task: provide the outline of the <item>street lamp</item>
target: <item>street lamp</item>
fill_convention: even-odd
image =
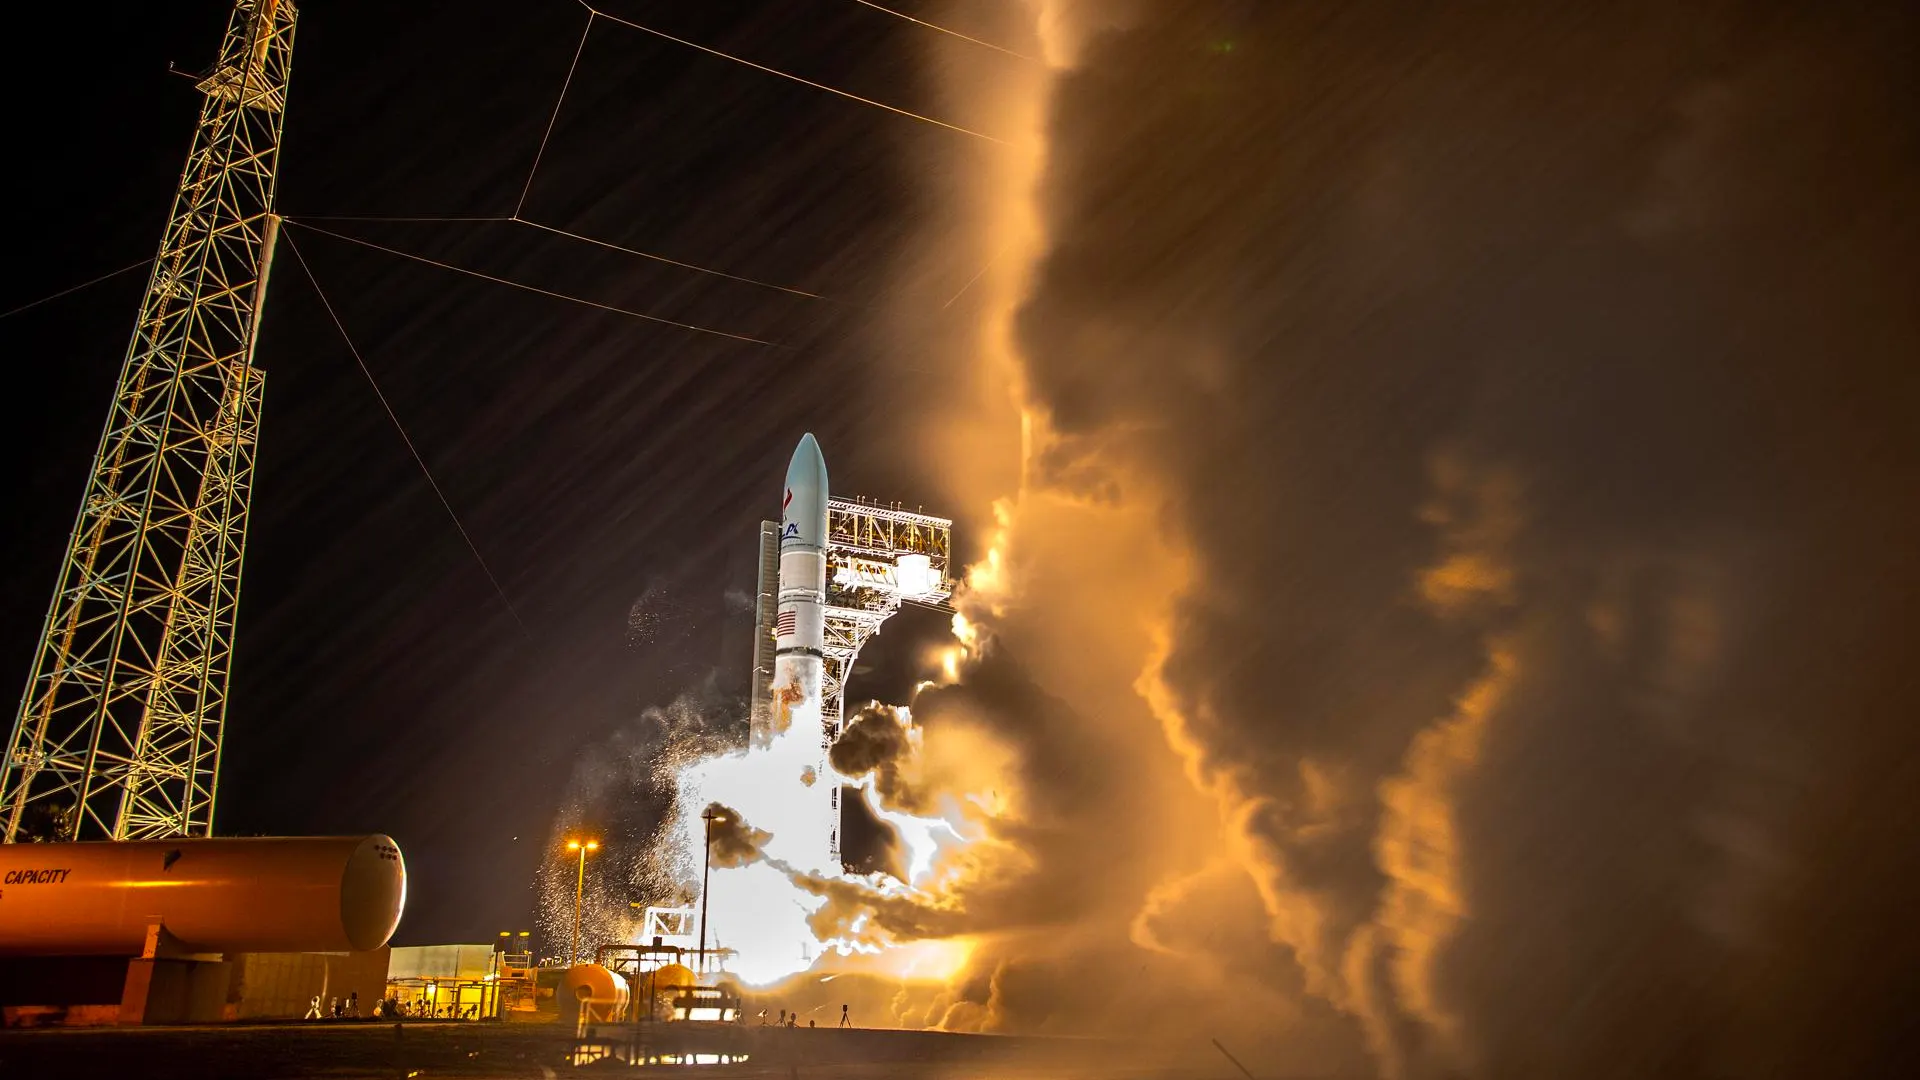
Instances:
[[[566,849],[578,853],[578,872],[576,888],[576,904],[573,943],[571,962],[577,964],[580,956],[581,922],[581,914],[584,886],[584,865],[588,853],[597,850],[599,844],[593,840],[569,840]]]
[[[724,823],[728,820],[724,815],[716,814],[711,805],[701,814],[705,825],[705,843],[703,849],[703,872],[698,956],[702,975],[707,972],[707,921],[709,890],[712,831],[714,823]]]

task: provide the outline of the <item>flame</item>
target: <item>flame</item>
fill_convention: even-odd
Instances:
[[[921,816],[884,806],[870,775],[851,790],[898,835],[905,851],[905,881],[851,875],[827,865],[829,820],[819,782],[844,783],[830,768],[821,777],[819,680],[800,680],[803,691],[787,704],[787,723],[762,743],[690,761],[676,773],[675,817],[662,835],[672,864],[701,868],[707,839],[699,809],[717,802],[737,813],[748,825],[772,834],[748,865],[709,869],[705,913],[708,946],[732,951],[720,959],[720,967],[749,984],[764,987],[835,957],[882,957],[872,969],[906,978],[944,978],[965,963],[972,945],[946,941],[892,942],[862,915],[841,936],[821,940],[808,921],[827,902],[819,889],[802,889],[795,878],[846,882],[875,895],[909,896],[935,903],[953,870],[940,856],[973,843],[981,833],[972,823],[984,807],[999,805],[995,791],[943,796],[938,815]],[[942,671],[957,679],[964,651],[956,645],[941,654]],[[920,747],[919,730],[910,729],[908,741],[916,756]]]
[[[962,612],[956,612],[952,619],[951,631],[955,639],[959,642],[963,653],[977,649],[980,639],[980,628]]]
[[[947,983],[965,969],[975,949],[974,940],[967,938],[940,939],[905,943],[888,950],[879,966],[879,970],[902,980]]]
[[[804,870],[818,870],[828,850],[821,791],[804,781],[818,765],[819,704],[816,697],[793,705],[792,722],[764,744],[692,761],[677,774],[676,818],[663,834],[681,866],[699,868],[705,860],[706,826],[698,811],[710,802],[719,802],[733,809],[748,823],[773,833],[763,848],[764,859],[741,867],[710,870],[706,902],[708,945],[736,950],[725,966],[747,982],[762,985],[804,968],[823,951],[807,927],[807,918],[824,901],[798,891],[769,859]]]
[[[869,781],[859,788],[871,812],[894,829],[907,852],[907,885],[918,886],[927,884],[934,869],[936,859],[944,848],[970,842],[963,830],[965,823],[958,813],[958,805],[947,799],[952,816],[921,817],[882,806]]]

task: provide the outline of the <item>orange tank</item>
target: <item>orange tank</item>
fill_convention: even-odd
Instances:
[[[599,964],[576,964],[565,970],[557,998],[560,1009],[560,1019],[565,1023],[579,1023],[585,1010],[587,1023],[615,1022],[624,1016],[629,1002],[629,989],[625,979]]]
[[[192,839],[0,845],[0,955],[141,955],[151,926],[158,924],[186,951],[213,953],[371,950],[386,944],[397,925],[405,902],[405,868],[400,851],[390,837]]]

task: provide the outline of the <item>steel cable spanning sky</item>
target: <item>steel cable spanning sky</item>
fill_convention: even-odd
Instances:
[[[853,93],[678,37],[644,24],[610,14],[579,1],[589,12],[589,30],[594,17],[604,18],[609,21],[736,64],[798,83],[855,102],[923,123],[997,144],[1004,141],[989,134],[928,116]],[[976,41],[963,35],[954,35],[969,41]],[[908,20],[919,25],[929,25],[916,20]],[[882,10],[877,5],[865,5]]]
[[[423,477],[517,626],[525,633],[526,627],[501,584],[443,491],[367,364],[298,248],[297,243],[289,236],[289,248],[339,334],[341,340],[348,350],[396,432],[401,438]]]
[[[456,273],[625,316],[753,345],[779,347],[777,343],[745,335],[665,318],[608,304],[582,297],[511,280],[333,231],[312,224],[306,219],[288,217],[288,222],[337,239]],[[599,245],[621,250],[615,245]]]
[[[826,299],[819,294],[721,271],[595,238],[528,219],[522,215],[594,24],[597,17],[766,73],[776,75],[878,109],[995,142],[991,137],[853,94],[690,42],[635,22],[606,14],[583,3],[589,13],[514,209],[510,216],[302,215],[285,219],[290,223],[341,240],[464,275],[613,313],[752,344],[780,348],[780,344],[753,337],[663,318],[574,295],[514,281],[314,225],[318,221],[475,224],[512,223],[560,237],[708,275],[810,299]],[[522,634],[526,628],[507,593],[417,449],[313,273],[295,245],[293,252],[346,346],[433,493]],[[870,3],[872,7],[923,26],[1024,59],[1030,58]],[[21,311],[116,276],[151,261],[142,261],[13,310]]]
[[[583,235],[522,216],[554,128],[560,116],[595,18],[602,18],[758,71],[774,75],[871,107],[992,142],[1000,142],[990,136],[822,84],[676,37],[640,23],[605,13],[580,1],[589,14],[513,212],[506,216],[302,214],[291,219],[301,223],[328,221],[476,224],[510,222],[555,235],[693,271],[813,299],[828,299],[820,294],[713,269],[663,255]],[[150,263],[149,257],[0,313],[5,318],[96,285]],[[1033,58],[864,0],[853,1],[927,28],[1025,60]],[[357,238],[317,229],[339,238],[464,273],[477,273]],[[595,305],[607,310],[644,319],[655,317],[606,305]],[[596,302],[547,290],[545,294],[590,305]],[[709,328],[685,326],[700,332],[726,334]],[[527,288],[535,288],[490,277],[496,282]],[[767,344],[744,336],[743,340]]]
[[[813,299],[824,299],[820,294],[722,271],[584,235],[523,217],[525,208],[554,129],[559,120],[596,17],[729,61],[756,71],[781,77],[853,102],[994,143],[1002,141],[987,135],[877,101],[692,42],[631,20],[608,14],[581,1],[588,16],[512,213],[506,216],[301,215],[291,219],[300,222],[322,221],[476,223],[510,222],[570,239],[701,273]],[[1029,57],[875,4],[863,5],[926,27],[1027,61]],[[709,328],[674,324],[702,332],[734,336],[753,343],[771,344]],[[426,258],[371,243],[390,253],[429,262]],[[654,317],[604,305],[603,309],[650,319]],[[550,292],[554,296],[584,303],[594,302]],[[360,239],[329,233],[350,242],[370,243]],[[433,263],[454,271],[473,273],[462,268]]]

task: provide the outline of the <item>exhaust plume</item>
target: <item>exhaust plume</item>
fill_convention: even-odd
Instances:
[[[737,811],[719,802],[710,802],[702,815],[703,823],[709,822],[707,845],[712,868],[730,869],[744,866],[763,858],[765,845],[773,838],[771,833],[751,826]]]
[[[1010,142],[948,193],[959,226],[934,226],[908,280],[979,274],[941,314],[902,313],[902,343],[948,342],[953,377],[930,464],[989,548],[972,569],[956,629],[969,652],[958,684],[924,692],[912,711],[930,749],[945,719],[962,717],[1011,755],[997,813],[980,827],[1008,856],[943,893],[939,915],[857,888],[835,890],[822,912],[860,905],[895,936],[965,932],[976,942],[943,1023],[1008,1030],[1237,1031],[1275,1068],[1360,1068],[1387,1076],[1833,1073],[1893,1061],[1893,1003],[1916,955],[1894,912],[1913,901],[1915,739],[1902,610],[1919,592],[1912,401],[1920,166],[1894,103],[1912,97],[1913,16],[1839,4],[1785,18],[1758,5],[1593,12],[1171,3],[1011,5],[966,26],[1048,62],[941,54],[954,113]]]

